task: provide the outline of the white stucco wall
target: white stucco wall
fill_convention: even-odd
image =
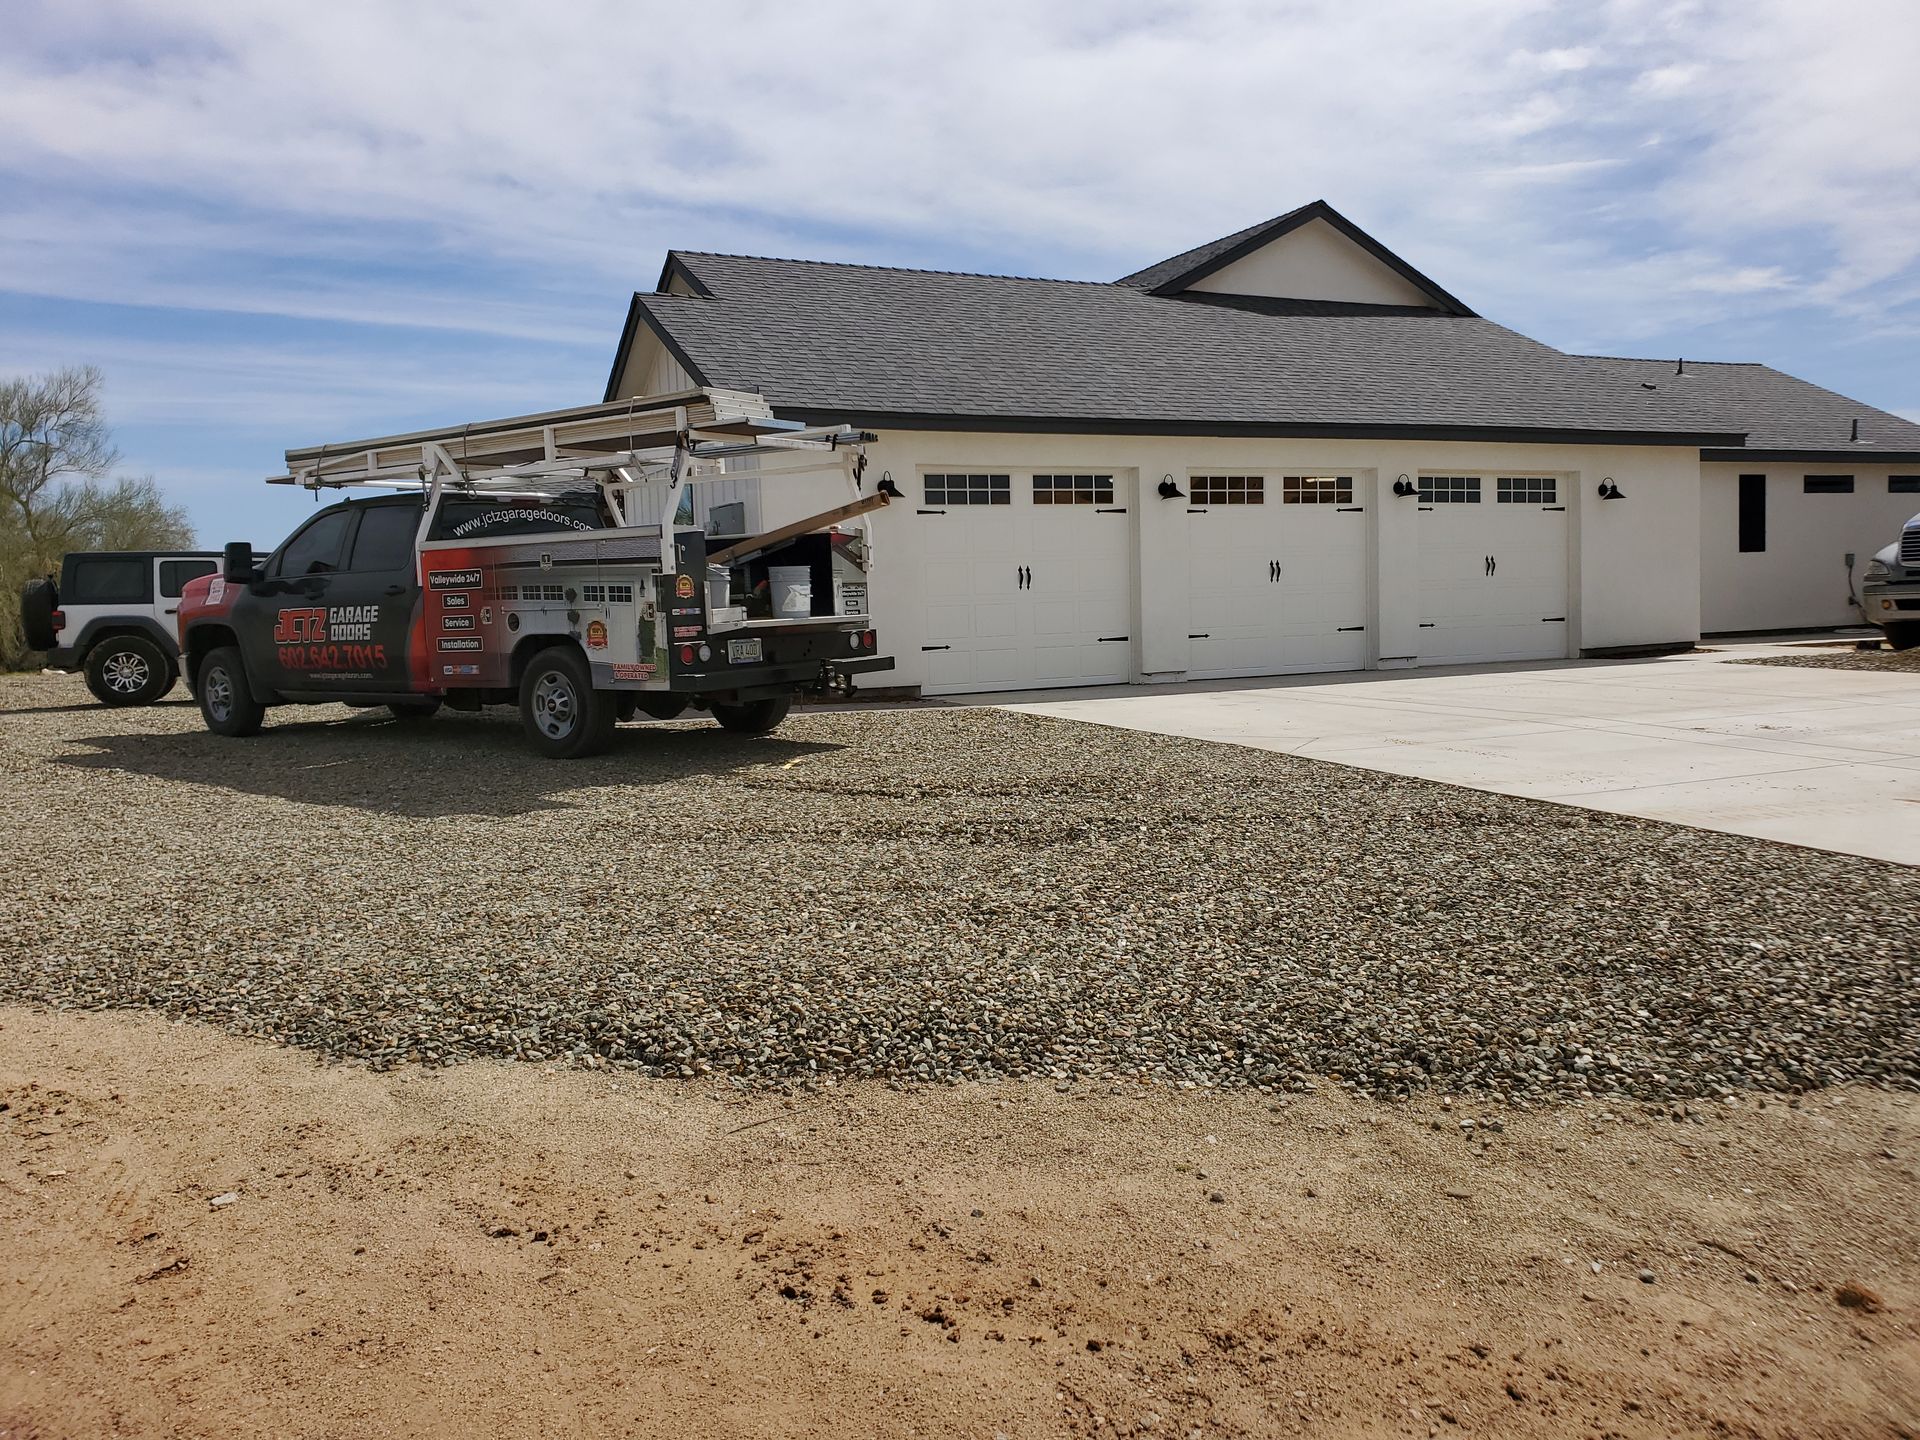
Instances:
[[[1845,554],[1855,554],[1854,585],[1875,552],[1896,540],[1903,522],[1920,511],[1920,495],[1888,492],[1889,474],[1920,475],[1920,466],[1855,465],[1824,461],[1790,464],[1705,463],[1701,470],[1702,629],[1709,633],[1861,624],[1860,612],[1849,603]],[[1767,478],[1766,550],[1742,553],[1738,547],[1738,476],[1763,473]],[[1802,483],[1807,474],[1852,474],[1855,486],[1852,494],[1807,494]]]
[[[1317,219],[1211,274],[1189,288],[1213,293],[1401,305],[1432,305],[1433,300],[1324,222]]]
[[[1186,501],[1161,501],[1155,487],[1170,472],[1185,490],[1189,473],[1351,474],[1366,505],[1376,548],[1369,662],[1419,652],[1418,501],[1390,493],[1396,477],[1421,473],[1552,474],[1562,477],[1568,511],[1569,650],[1693,641],[1700,635],[1699,463],[1694,449],[1392,441],[1123,437],[889,431],[870,450],[869,485],[888,471],[908,497],[876,515],[873,602],[886,647],[900,667],[873,684],[921,685],[924,605],[915,580],[921,569],[920,476],[928,470],[1101,470],[1133,479],[1132,545],[1139,585],[1130,664],[1135,679],[1178,679],[1190,666]],[[762,521],[769,526],[836,502],[837,494],[769,485],[761,499]],[[1595,492],[1602,476],[1612,476],[1627,498],[1602,502]]]

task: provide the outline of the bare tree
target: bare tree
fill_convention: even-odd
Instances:
[[[18,610],[19,589],[27,580],[57,571],[62,555],[70,550],[186,548],[193,543],[193,531],[182,508],[167,503],[153,478],[107,478],[119,459],[100,409],[101,373],[89,365],[0,382],[0,668],[14,668],[27,661]]]

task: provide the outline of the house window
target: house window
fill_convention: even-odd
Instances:
[[[1350,504],[1353,498],[1352,477],[1316,476],[1287,476],[1282,479],[1282,498],[1284,504]]]
[[[1112,475],[1084,474],[1035,474],[1033,478],[1033,500],[1036,505],[1055,504],[1111,505],[1115,502]]]
[[[1888,479],[1888,493],[1920,493],[1920,475],[1890,475]]]
[[[927,505],[953,506],[964,505],[1009,505],[1011,501],[1010,475],[1004,474],[971,474],[944,473],[925,475],[924,480]]]
[[[1850,475],[1805,475],[1803,483],[1804,494],[1839,494],[1852,493],[1854,489],[1854,477]]]
[[[1762,552],[1766,551],[1766,476],[1762,474],[1747,474],[1739,476],[1738,504],[1738,549],[1742,553]]]
[[[1481,479],[1476,476],[1457,476],[1423,475],[1419,478],[1419,499],[1427,504],[1450,503],[1480,504]]]
[[[1226,505],[1264,505],[1264,476],[1239,476],[1210,475],[1190,477],[1190,502],[1195,506]]]
[[[1553,477],[1498,477],[1496,503],[1552,505],[1557,503],[1557,480]]]

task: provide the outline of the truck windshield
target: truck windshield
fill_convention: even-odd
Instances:
[[[451,496],[443,498],[428,537],[435,540],[467,539],[538,534],[562,530],[596,530],[608,527],[596,493],[548,497],[537,500],[517,499],[492,499]]]

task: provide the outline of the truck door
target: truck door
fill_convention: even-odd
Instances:
[[[339,567],[354,518],[352,508],[344,505],[322,512],[293,534],[268,561],[261,580],[235,609],[235,619],[249,672],[271,689],[287,692],[358,688],[333,678],[328,661],[327,619],[331,583]]]
[[[353,682],[356,687],[403,693],[413,688],[407,644],[420,602],[416,540],[423,504],[412,496],[355,505],[359,522],[349,541],[346,562],[328,581],[329,639],[354,674],[366,677]]]

